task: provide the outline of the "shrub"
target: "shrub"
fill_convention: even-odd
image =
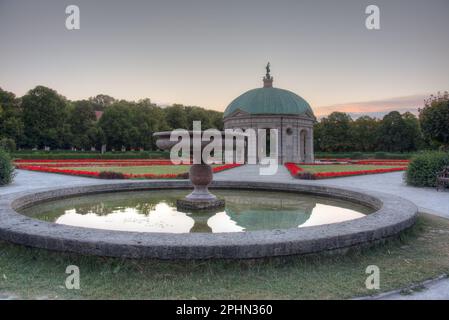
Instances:
[[[297,178],[305,180],[315,180],[316,178],[316,177],[313,173],[306,171],[302,172],[300,172],[297,174]]]
[[[125,179],[125,178],[124,174],[120,172],[107,171],[103,171],[99,173],[98,178],[103,179]]]
[[[436,176],[445,166],[449,166],[449,153],[441,152],[426,152],[418,155],[412,158],[408,167],[405,177],[406,183],[413,186],[424,187],[432,187],[436,186]]]
[[[64,151],[37,151],[35,152],[27,150],[28,151],[23,151],[15,152],[11,155],[15,158],[22,159],[48,159],[52,160],[75,159],[144,159],[170,159],[170,152],[163,151],[137,152],[108,152],[103,154],[95,152],[86,152]]]
[[[178,174],[178,178],[181,179],[189,179],[189,174],[187,171],[186,173],[182,173]]]
[[[16,144],[14,140],[9,138],[2,138],[0,141],[0,149],[2,149],[10,153],[16,151]]]
[[[399,160],[407,160],[413,157],[413,153],[386,153],[384,159]]]
[[[362,159],[366,158],[365,154],[364,154],[361,152],[354,152],[350,154],[350,158],[353,159]]]
[[[420,110],[419,118],[420,120],[422,130],[425,136],[431,140],[442,144],[448,147],[449,145],[449,93],[445,91],[442,95],[439,91],[436,96],[433,95],[425,101],[425,107]]]
[[[11,161],[9,154],[5,152],[6,151],[0,149],[0,185],[5,185],[11,183],[15,175],[14,171],[14,167]]]
[[[375,159],[387,159],[387,153],[383,152],[376,152],[374,156]]]

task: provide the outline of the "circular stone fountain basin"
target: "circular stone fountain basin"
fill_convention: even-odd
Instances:
[[[307,194],[274,191],[252,190],[214,190],[215,195],[224,200],[226,204],[225,208],[209,211],[178,211],[176,201],[186,195],[186,190],[161,190],[108,193],[81,196],[51,201],[25,208],[19,212],[25,215],[42,220],[67,225],[81,227],[123,231],[176,233],[209,232],[215,233],[283,229],[314,226],[345,221],[363,217],[374,211],[372,208],[344,200],[333,199]]]
[[[147,194],[149,198],[143,202],[149,204],[153,193],[156,200],[153,205],[168,204],[170,198],[179,192],[187,195],[191,186],[189,181],[167,180],[163,181],[129,181],[55,189],[50,189],[5,195],[0,201],[0,239],[20,244],[47,249],[95,255],[135,258],[180,259],[239,258],[256,258],[272,256],[306,254],[369,245],[397,235],[416,221],[417,207],[407,200],[386,194],[374,192],[369,194],[355,189],[344,189],[305,183],[278,183],[217,181],[212,184],[213,190],[231,202],[218,219],[222,219],[220,223],[215,224],[210,221],[215,214],[194,218],[195,213],[182,213],[185,220],[193,224],[187,232],[188,226],[181,232],[134,230],[124,231],[100,229],[98,225],[76,226],[52,222],[63,217],[68,207],[78,207],[76,214],[82,214],[82,202],[101,197],[122,197],[127,191],[136,196]],[[307,197],[309,206],[332,205],[332,210],[345,209],[354,211],[360,215],[344,221],[326,221],[322,224],[312,224],[314,216],[323,216],[324,212],[307,212],[308,205],[298,203]],[[250,200],[249,193],[254,197],[264,194],[266,199],[271,199],[265,205],[274,207],[261,227],[257,222],[265,219],[257,214],[263,213],[255,201]],[[54,217],[38,209],[59,204],[61,209]],[[237,226],[246,230],[218,230],[218,226],[229,228]],[[284,215],[279,209],[286,207],[296,213]],[[237,208],[241,210],[247,206],[246,213],[232,208],[233,201],[238,203]],[[36,214],[46,216],[48,221],[38,220]],[[92,208],[88,205],[83,213],[88,215]],[[234,199],[239,195],[243,197],[242,203]],[[192,230],[198,220],[199,231]],[[17,212],[28,212],[33,218]],[[81,202],[79,206],[73,202],[77,199]],[[138,210],[152,210],[150,206]],[[126,209],[125,203],[116,204]],[[210,228],[208,233],[200,228]],[[99,204],[97,199],[91,205]],[[139,207],[134,202],[133,209]],[[64,202],[69,206],[64,208]]]

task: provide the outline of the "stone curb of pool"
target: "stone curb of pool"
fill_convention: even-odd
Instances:
[[[329,187],[325,185],[229,181],[214,181],[210,187],[217,188],[297,192],[342,199],[369,206],[377,211],[364,217],[343,222],[309,227],[232,233],[192,233],[184,234],[162,233],[145,233],[76,227],[41,221],[19,214],[16,210],[41,202],[73,196],[98,193],[139,190],[182,189],[191,187],[189,181],[177,180],[152,181],[137,181],[122,183],[106,183],[65,188],[52,188],[29,192],[20,192],[7,195],[0,200],[0,239],[18,244],[51,250],[73,252],[81,254],[129,258],[186,259],[209,259],[213,258],[234,259],[244,259],[304,254],[343,250],[353,247],[370,245],[394,236],[413,225],[417,216],[418,208],[411,202],[399,197],[377,192],[368,192],[355,189]]]

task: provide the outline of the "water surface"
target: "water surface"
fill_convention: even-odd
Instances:
[[[295,193],[282,192],[233,190],[213,190],[214,194],[226,201],[226,207],[215,212],[199,213],[177,211],[176,206],[176,200],[184,197],[189,192],[185,190],[154,190],[152,191],[137,191],[86,195],[47,202],[23,209],[21,213],[35,218],[60,224],[91,228],[127,231],[148,232],[184,233],[195,232],[237,232],[305,227],[339,222],[359,218],[371,213],[374,209],[346,201]]]

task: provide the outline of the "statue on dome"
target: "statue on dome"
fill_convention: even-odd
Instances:
[[[269,80],[270,76],[270,70],[271,72],[270,67],[270,62],[268,62],[266,66],[266,76]]]

